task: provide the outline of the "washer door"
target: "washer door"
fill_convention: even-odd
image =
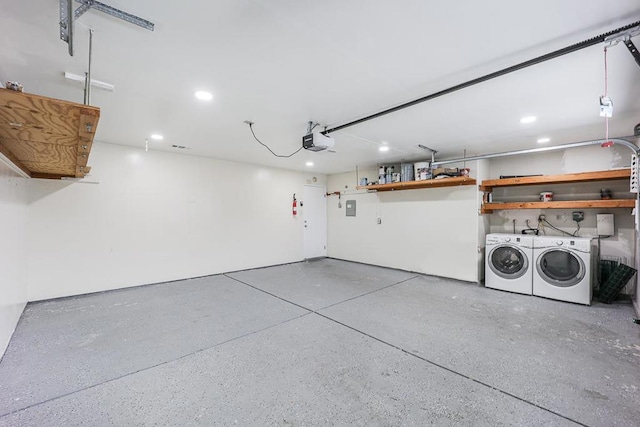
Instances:
[[[538,272],[542,279],[553,286],[565,288],[573,286],[582,281],[586,272],[584,262],[572,252],[564,249],[554,248],[541,253],[536,262],[536,267]]]
[[[529,266],[528,256],[519,248],[515,246],[503,244],[495,247],[490,252],[488,256],[488,263],[491,270],[497,275],[502,278],[509,279],[515,279],[519,278],[525,274]]]

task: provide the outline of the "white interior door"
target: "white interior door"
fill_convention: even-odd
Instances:
[[[304,236],[304,258],[307,259],[327,256],[326,255],[327,225],[326,194],[325,187],[305,185],[302,202],[303,206]]]

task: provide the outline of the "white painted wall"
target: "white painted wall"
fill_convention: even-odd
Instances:
[[[292,193],[302,194],[303,184],[312,182],[311,177],[297,172],[176,154],[138,149],[108,144],[95,143],[89,163],[93,168],[91,178],[100,184],[73,183],[45,180],[29,180],[29,215],[27,245],[29,257],[28,280],[29,300],[38,300],[199,276],[302,260],[302,213],[295,219],[291,212]],[[326,177],[318,174],[316,184],[326,184]]]
[[[477,217],[482,195],[474,186],[455,188],[412,190],[378,193],[369,193],[354,190],[357,183],[356,172],[328,176],[328,192],[342,191],[342,205],[349,199],[356,200],[358,217],[346,218],[344,208],[337,209],[338,196],[331,196],[328,204],[329,220],[328,255],[332,257],[386,266],[471,281],[483,280],[484,240],[487,232],[513,232],[512,220],[516,220],[516,232],[520,233],[529,218],[532,227],[536,227],[538,215],[544,213],[552,224],[565,231],[574,232],[576,227],[571,218],[571,210],[522,210],[502,211]],[[497,178],[501,175],[555,174],[603,170],[629,166],[631,151],[621,145],[606,149],[596,146],[562,151],[501,158],[469,163],[471,174],[478,180]],[[633,265],[636,239],[631,209],[583,209],[586,218],[581,224],[580,236],[596,235],[596,213],[614,213],[617,234],[611,238],[602,239],[602,257],[618,257]],[[574,198],[574,194],[583,194],[585,198],[599,198],[600,188],[611,188],[615,195],[629,197],[627,182],[603,183],[496,189],[493,196],[505,200],[537,200],[539,191],[555,191],[557,200]],[[365,177],[376,180],[378,170],[366,170],[359,173],[358,178]],[[625,292],[633,293],[635,284],[626,287]],[[547,228],[547,235],[561,234]],[[378,216],[383,220],[381,226],[376,223]]]
[[[25,230],[27,219],[27,192],[26,179],[19,176],[0,159],[0,222],[3,226],[2,238],[0,242],[0,358],[2,357],[27,301]]]
[[[504,175],[555,174],[596,171],[630,166],[631,152],[628,148],[619,145],[609,148],[593,146],[546,153],[491,159],[490,164],[490,174],[492,179]],[[585,220],[581,223],[580,236],[596,236],[596,213],[614,213],[616,236],[601,240],[601,256],[622,258],[629,265],[634,266],[636,234],[634,230],[634,218],[631,213],[631,209],[576,209],[585,212]],[[600,189],[605,188],[612,189],[614,197],[631,197],[628,181],[573,184],[558,184],[550,186],[538,186],[516,187],[494,190],[494,200],[520,200],[537,201],[540,191],[554,191],[554,200],[567,200],[579,198],[600,198]],[[513,232],[513,220],[516,221],[516,232],[520,233],[526,226],[527,218],[532,228],[536,227],[539,214],[545,214],[548,221],[561,230],[572,233],[577,229],[571,215],[574,210],[549,209],[545,210],[527,210],[496,211],[490,216],[490,232]],[[624,293],[634,293],[635,283],[626,287]],[[558,232],[546,227],[546,235],[561,235]]]
[[[477,242],[478,240],[478,256],[477,260],[478,264],[478,282],[484,281],[485,271],[486,237],[490,229],[489,215],[478,215]],[[476,177],[478,185],[484,180],[490,179],[489,160],[484,159],[477,162],[477,172]],[[478,191],[476,204],[479,213],[482,205],[483,192]]]
[[[342,191],[342,208],[338,208],[338,196],[330,196],[328,202],[328,256],[348,260],[384,266],[474,282],[478,281],[478,209],[477,186],[452,187],[373,193],[355,190],[357,180],[355,171],[351,173],[329,175],[328,182],[328,192]],[[345,206],[347,200],[357,200],[357,217],[346,217]],[[359,171],[359,178],[366,177],[373,181],[377,176],[377,170]],[[476,172],[477,166],[475,162],[469,165],[473,176]],[[381,224],[377,225],[377,218],[381,218]]]

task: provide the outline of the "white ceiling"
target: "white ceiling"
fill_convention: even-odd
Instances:
[[[163,142],[149,141],[152,149],[174,151],[172,144],[188,146],[184,153],[304,171],[310,159],[316,172],[336,173],[385,162],[428,158],[418,143],[438,150],[438,159],[511,150],[536,147],[538,137],[549,136],[552,144],[604,138],[605,123],[599,115],[598,98],[604,91],[604,57],[602,44],[331,134],[336,140],[336,153],[302,151],[289,159],[275,158],[254,140],[244,120],[254,120],[256,135],[277,153],[288,154],[299,148],[309,120],[331,127],[406,102],[640,20],[640,5],[637,0],[540,0],[526,3],[509,0],[438,2],[419,0],[388,1],[384,0],[233,0],[209,1],[103,0],[103,2],[156,23],[154,33],[92,10],[80,17],[76,25],[75,57],[68,56],[66,44],[59,39],[59,0],[55,0],[3,1],[0,17],[0,79],[22,82],[27,92],[82,102],[82,85],[64,80],[64,71],[82,75],[88,66],[88,28],[94,29],[92,78],[116,85],[114,93],[93,89],[92,104],[102,108],[96,141],[143,147],[151,132],[165,135]],[[610,136],[629,136],[640,119],[640,69],[623,44],[608,50],[609,92],[614,102],[614,116],[610,121]],[[215,100],[206,104],[192,96],[199,89],[212,91]],[[523,115],[535,115],[539,119],[529,126],[518,123]],[[384,141],[392,148],[385,154],[377,150]],[[640,47],[640,36],[633,40]]]

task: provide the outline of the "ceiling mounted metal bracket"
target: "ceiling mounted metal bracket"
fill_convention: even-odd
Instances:
[[[70,56],[73,56],[73,29],[74,21],[73,14],[74,16],[72,0],[60,0],[60,39],[68,43],[68,48]]]
[[[154,32],[154,23],[105,4],[94,0],[75,0],[81,4],[74,12],[73,7],[73,0],[60,0],[60,38],[69,44],[69,55],[73,57],[73,34],[74,20],[90,9],[94,9]]]
[[[637,64],[640,66],[640,53],[630,38],[640,35],[640,25],[639,25],[609,36],[605,40],[605,48],[609,48],[617,45],[618,43],[623,42],[627,48],[634,58]]]
[[[431,163],[433,164],[435,161],[435,155],[436,155],[438,151],[426,146],[422,144],[418,144],[418,147],[422,149],[427,150],[431,152]]]
[[[633,37],[640,35],[640,24],[635,26],[618,32],[608,36],[604,39],[605,47],[608,48],[617,45],[620,41],[625,42]]]
[[[74,19],[76,19],[80,17],[83,14],[90,9],[91,5],[88,3],[84,3],[74,11]]]
[[[640,66],[640,53],[630,38],[629,39],[624,41],[625,46],[626,46],[634,58],[637,64]]]

